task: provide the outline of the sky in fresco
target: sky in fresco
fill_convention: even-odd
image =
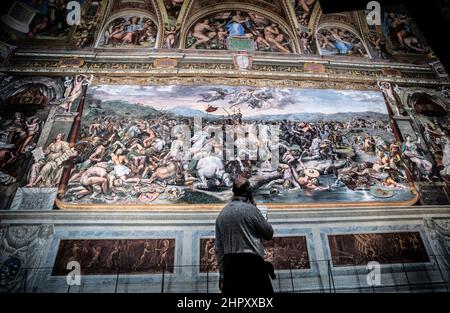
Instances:
[[[243,91],[256,90],[256,93],[263,92],[270,95],[270,100],[263,101],[263,109],[253,109],[244,103],[237,105],[244,116],[269,115],[278,115],[290,113],[320,113],[327,114],[351,112],[359,113],[367,111],[388,114],[382,92],[372,91],[333,90],[327,89],[291,89],[213,86],[138,86],[116,85],[99,85],[90,87],[88,92],[95,100],[108,101],[120,100],[166,110],[183,107],[203,111],[210,105],[220,108],[211,114],[222,115],[227,113],[222,108],[230,111],[231,102],[235,101],[239,93]],[[218,89],[225,91],[227,95],[222,99],[211,102],[198,102],[216,94]]]

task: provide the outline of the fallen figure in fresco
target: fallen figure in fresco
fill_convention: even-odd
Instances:
[[[62,200],[77,203],[94,203],[125,204],[129,203],[170,204],[223,203],[231,197],[231,186],[238,175],[247,177],[251,183],[256,197],[264,202],[287,199],[295,203],[323,198],[350,201],[356,196],[363,201],[389,195],[394,197],[401,192],[408,193],[405,176],[402,172],[404,166],[403,155],[398,146],[393,144],[394,138],[387,122],[355,117],[343,122],[328,121],[308,122],[281,120],[275,122],[280,128],[280,143],[275,145],[269,132],[263,132],[258,136],[243,136],[234,146],[241,151],[231,159],[223,160],[213,154],[218,138],[211,135],[208,129],[222,129],[230,123],[236,129],[242,126],[254,127],[262,121],[217,119],[204,120],[204,129],[191,136],[182,126],[191,124],[190,118],[168,115],[162,112],[150,118],[134,118],[110,115],[91,115],[91,122],[83,126],[80,139],[75,148],[78,154]],[[190,149],[186,150],[192,159],[181,160],[178,152],[183,149],[183,139],[186,134],[191,142]],[[279,155],[279,164],[271,168],[271,151],[275,149]],[[248,147],[251,142],[268,149],[255,151]],[[248,157],[259,152],[259,159],[253,160]]]

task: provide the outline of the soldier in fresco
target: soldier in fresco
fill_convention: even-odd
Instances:
[[[387,118],[360,116],[348,116],[341,120],[314,120],[310,121],[279,119],[275,121],[248,118],[247,111],[270,110],[277,107],[277,94],[273,91],[246,87],[235,91],[212,88],[211,93],[201,94],[191,100],[198,106],[204,103],[207,116],[217,114],[224,107],[224,117],[203,119],[202,129],[192,133],[193,125],[192,111],[179,107],[180,114],[149,108],[149,113],[132,117],[112,112],[97,114],[100,105],[95,105],[81,130],[80,139],[76,146],[78,154],[64,197],[69,201],[88,203],[95,200],[101,203],[185,203],[197,203],[205,195],[218,198],[213,201],[226,202],[229,198],[233,181],[239,174],[252,179],[256,191],[268,199],[276,196],[282,198],[292,194],[307,199],[321,193],[349,195],[348,191],[363,195],[372,187],[389,188],[392,195],[408,192],[404,170],[404,155],[396,144]],[[236,150],[233,157],[220,158],[214,154],[227,140],[225,126],[235,125],[235,130],[258,129],[256,134],[250,133],[235,138],[234,146]],[[272,168],[270,147],[274,146],[272,131],[265,131],[261,126],[279,126],[279,164]],[[223,138],[218,134],[221,129]],[[251,159],[255,153],[257,158]],[[185,147],[188,140],[190,145]]]
[[[103,162],[101,162],[86,169],[80,176],[80,184],[84,189],[77,193],[77,197],[80,198],[86,195],[93,195],[95,186],[99,187],[105,198],[109,198],[109,194],[111,189],[109,187],[108,177],[108,173],[109,165]]]

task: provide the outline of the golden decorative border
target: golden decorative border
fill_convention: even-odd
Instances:
[[[363,90],[379,90],[376,83],[365,83],[325,81],[304,80],[276,79],[242,78],[242,72],[235,72],[241,77],[224,77],[192,76],[180,77],[176,76],[162,77],[138,77],[132,76],[130,77],[98,76],[93,83],[93,85],[166,85],[170,84],[175,85],[218,85],[237,86],[260,87],[293,88],[305,88],[328,89]]]

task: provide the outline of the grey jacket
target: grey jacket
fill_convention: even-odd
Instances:
[[[216,253],[218,258],[220,275],[223,276],[223,255],[230,253],[253,253],[264,257],[264,248],[261,239],[270,240],[273,236],[273,229],[263,216],[257,207],[252,204],[248,203],[241,197],[234,197],[231,203],[224,207],[216,219],[215,242]]]

